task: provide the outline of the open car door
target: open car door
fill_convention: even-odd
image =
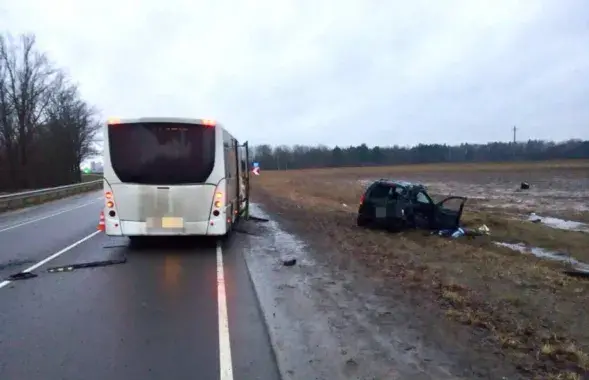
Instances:
[[[467,199],[466,197],[450,196],[437,203],[435,207],[433,229],[455,229],[459,227],[464,205]]]

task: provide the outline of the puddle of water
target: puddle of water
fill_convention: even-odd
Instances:
[[[531,247],[526,245],[522,243],[518,243],[492,242],[497,245],[508,248],[521,253],[527,254],[531,254],[537,257],[561,262],[567,263],[571,265],[576,268],[584,270],[589,270],[589,264],[584,263],[577,260],[572,257],[561,253],[552,251],[537,247]]]
[[[535,214],[531,214],[528,218],[528,221],[533,221],[540,220],[540,224],[541,223],[549,227],[559,229],[572,231],[585,232],[589,233],[589,225],[584,223],[575,221],[562,219],[553,217],[544,216],[540,216]]]

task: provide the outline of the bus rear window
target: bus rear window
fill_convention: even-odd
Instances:
[[[111,165],[115,173],[122,182],[159,185],[168,184],[192,184],[205,182],[213,170],[215,159],[215,127],[192,124],[172,123],[130,123],[111,125],[108,129],[108,139]]]

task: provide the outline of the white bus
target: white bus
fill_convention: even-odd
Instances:
[[[105,234],[111,236],[129,236],[133,241],[142,236],[157,235],[227,235],[246,207],[247,197],[244,183],[248,175],[244,149],[238,145],[238,141],[221,125],[206,119],[154,118],[140,118],[127,120],[111,120],[105,125],[104,168],[104,206]]]

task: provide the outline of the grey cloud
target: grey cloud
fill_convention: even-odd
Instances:
[[[584,0],[492,1],[483,0],[421,1],[321,1],[273,2],[265,0],[246,2],[213,1],[200,3],[185,1],[170,3],[143,1],[107,1],[92,3],[57,0],[48,5],[38,0],[9,0],[1,23],[14,33],[33,31],[38,35],[40,45],[81,84],[82,93],[107,115],[126,117],[155,115],[219,118],[238,138],[256,143],[287,144],[391,144],[410,145],[422,142],[479,142],[510,139],[510,126],[518,124],[522,138],[566,139],[574,137],[589,138],[589,49],[588,5]]]

